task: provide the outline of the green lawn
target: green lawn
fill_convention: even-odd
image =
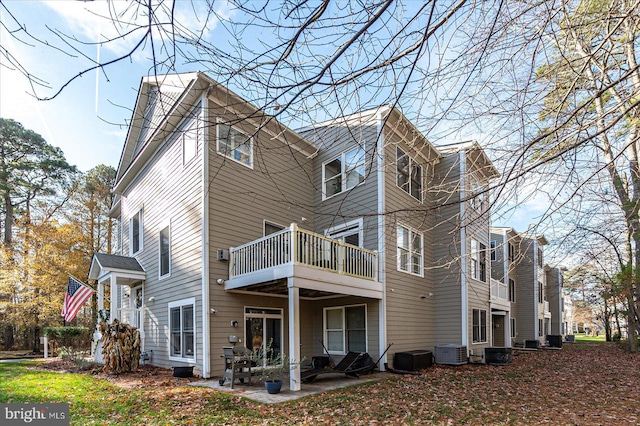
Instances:
[[[596,336],[586,336],[586,335],[582,333],[583,334],[575,334],[575,341],[578,342],[605,342],[606,340],[605,336],[604,335]]]
[[[148,389],[124,389],[87,374],[63,373],[37,370],[30,368],[37,363],[33,362],[18,362],[0,363],[0,403],[28,402],[32,403],[51,402],[69,402],[71,423],[84,425],[99,424],[135,425],[144,424],[194,424],[233,423],[239,413],[243,417],[260,422],[261,414],[256,410],[251,410],[251,404],[232,395],[200,388],[182,387],[168,387],[152,391]]]

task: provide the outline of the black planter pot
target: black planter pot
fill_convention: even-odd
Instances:
[[[269,394],[276,394],[280,392],[281,390],[282,384],[282,380],[276,379],[272,380],[266,380],[265,382],[265,386]]]

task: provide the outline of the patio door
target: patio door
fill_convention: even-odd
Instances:
[[[272,364],[282,355],[283,317],[282,309],[262,308],[251,308],[247,307],[245,310],[245,343],[247,347],[257,353],[257,355],[263,359],[264,367],[268,364]]]

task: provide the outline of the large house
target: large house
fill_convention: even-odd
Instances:
[[[301,389],[299,361],[327,352],[338,358],[349,352],[368,352],[375,361],[394,343],[380,365],[393,353],[453,344],[481,362],[483,349],[494,344],[494,320],[504,324],[507,308],[492,299],[488,248],[491,240],[487,188],[497,172],[478,144],[470,142],[438,147],[431,144],[395,106],[385,106],[293,131],[200,72],[143,78],[116,177],[113,217],[118,220],[118,254],[96,253],[88,276],[98,282],[99,308],[105,308],[104,295],[110,296],[109,318],[130,322],[141,330],[143,350],[150,355],[152,364],[165,367],[192,366],[201,377],[223,376],[223,346],[240,345],[286,355],[292,360],[291,390]],[[508,345],[503,330],[495,342]]]

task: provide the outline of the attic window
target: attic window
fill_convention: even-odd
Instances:
[[[251,168],[253,167],[253,138],[243,133],[237,129],[229,125],[221,123],[217,123],[217,152],[224,156]]]

